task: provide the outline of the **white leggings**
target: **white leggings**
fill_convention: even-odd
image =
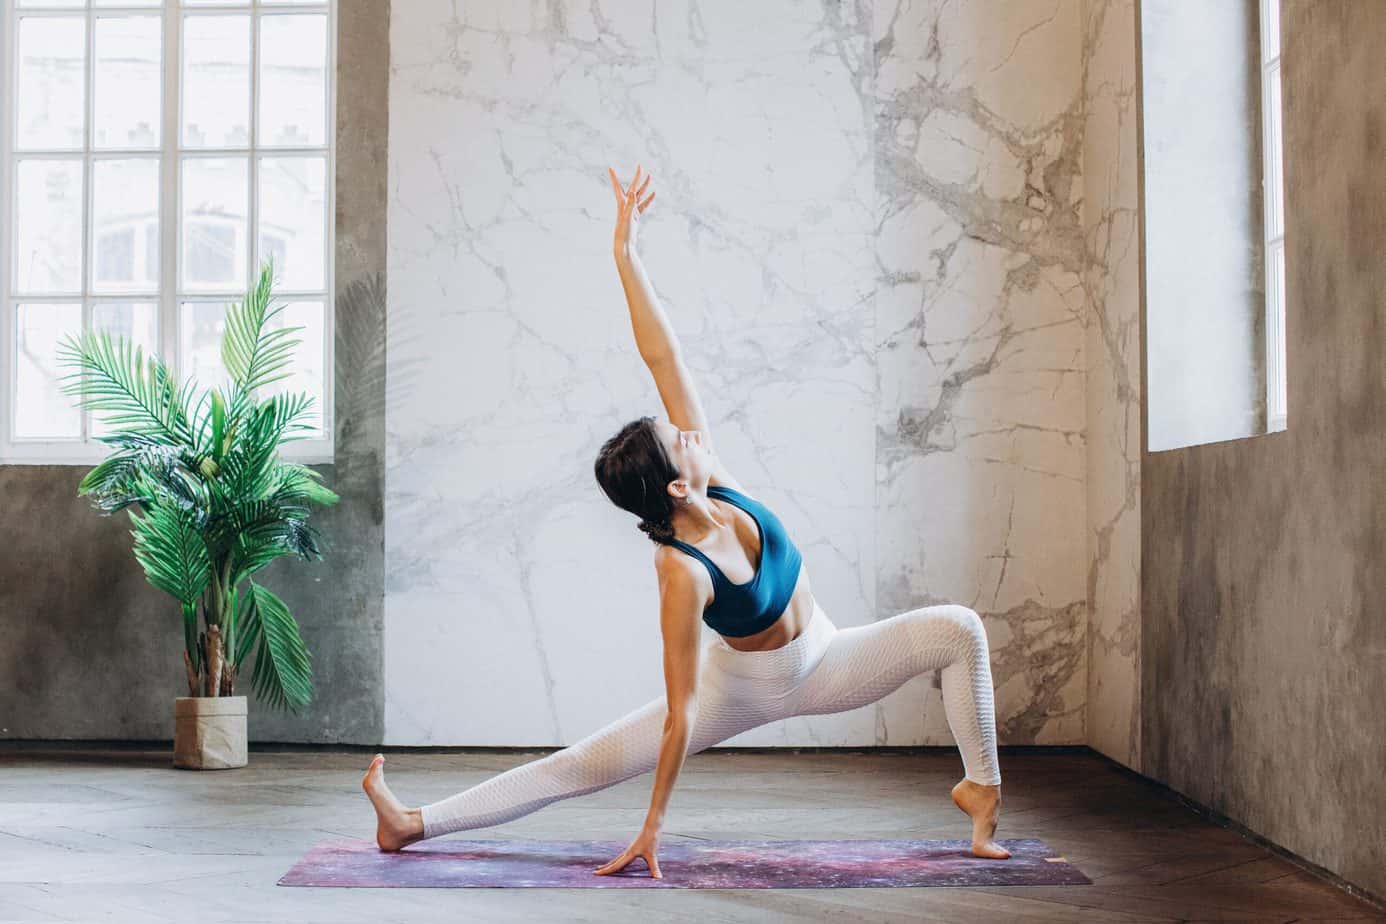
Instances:
[[[940,670],[945,715],[960,750],[966,778],[981,784],[1000,784],[988,642],[980,617],[969,607],[951,604],[921,607],[870,624],[838,629],[817,604],[808,627],[787,645],[766,651],[744,652],[731,647],[719,635],[702,649],[697,712],[687,753],[694,754],[744,731],[793,716],[842,712],[876,702],[922,672]],[[662,695],[569,746],[496,775],[454,795],[421,807],[425,838],[504,823],[533,812],[553,802],[596,791],[655,769],[668,705]]]

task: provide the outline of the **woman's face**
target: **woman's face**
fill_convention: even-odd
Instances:
[[[670,421],[660,418],[657,423],[660,434],[670,459],[680,472],[683,478],[689,482],[690,489],[701,488],[705,486],[712,469],[712,454],[704,447],[702,432],[697,430],[682,430]]]

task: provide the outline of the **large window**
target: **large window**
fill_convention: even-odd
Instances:
[[[293,377],[270,388],[311,391],[317,412],[315,438],[288,444],[294,458],[329,462],[332,451],[332,115],[334,107],[334,12],[331,0],[3,0],[4,118],[0,171],[0,461],[89,463],[104,456],[100,417],[77,410],[59,388],[58,344],[66,334],[100,327],[130,337],[206,387],[225,381],[219,351],[226,304],[241,298],[265,258],[275,259],[278,299],[286,305],[277,323],[302,327]]]
[[[1280,52],[1281,47],[1280,0],[1260,0],[1262,83],[1264,239],[1266,311],[1266,338],[1267,430],[1280,430],[1286,428],[1287,400],[1285,322],[1285,277],[1283,163],[1283,133]]]

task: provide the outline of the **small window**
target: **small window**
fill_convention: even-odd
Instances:
[[[1284,427],[1284,265],[1281,173],[1278,0],[1243,0],[1227,3],[1190,3],[1185,0],[1144,0],[1138,5],[1141,126],[1140,216],[1142,220],[1146,450],[1154,452],[1262,435]]]
[[[1262,87],[1264,232],[1264,249],[1265,257],[1267,430],[1284,430],[1287,425],[1287,396],[1285,318],[1285,271],[1283,165],[1283,114],[1281,84],[1281,55],[1280,0],[1260,0]]]
[[[0,0],[0,59],[7,63],[0,81],[0,324],[0,462],[94,463],[106,455],[99,416],[80,411],[61,390],[57,348],[65,335],[99,327],[123,334],[169,361],[181,379],[194,374],[204,388],[225,379],[219,349],[226,305],[242,298],[266,257],[275,259],[278,299],[285,307],[275,323],[303,326],[291,377],[268,390],[307,390],[317,398],[316,437],[291,443],[284,454],[303,461],[332,460],[332,197],[335,0],[181,0]]]

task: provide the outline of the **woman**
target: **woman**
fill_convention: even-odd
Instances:
[[[988,642],[978,614],[963,605],[921,607],[866,625],[838,630],[814,598],[801,557],[776,515],[746,492],[715,454],[700,399],[635,249],[639,217],[654,198],[639,169],[626,189],[609,170],[618,208],[614,249],[638,348],[655,380],[669,419],[638,418],[603,444],[595,464],[595,477],[613,503],[641,517],[639,527],[657,543],[653,554],[660,592],[665,694],[568,747],[504,772],[450,797],[412,810],[396,800],[383,780],[383,755],[376,754],[362,782],[377,811],[379,847],[387,851],[453,831],[496,825],[523,816],[557,800],[590,793],[654,769],[653,794],[644,826],[624,852],[593,872],[608,875],[643,857],[651,876],[661,879],[656,847],[667,805],[685,757],[744,731],[788,716],[842,712],[877,701],[919,673],[940,669],[946,715],[961,752],[966,776],[951,789],[953,801],[972,819],[972,853],[1001,860],[1010,854],[993,840],[1000,800]],[[717,631],[712,644],[700,647],[700,619]]]

